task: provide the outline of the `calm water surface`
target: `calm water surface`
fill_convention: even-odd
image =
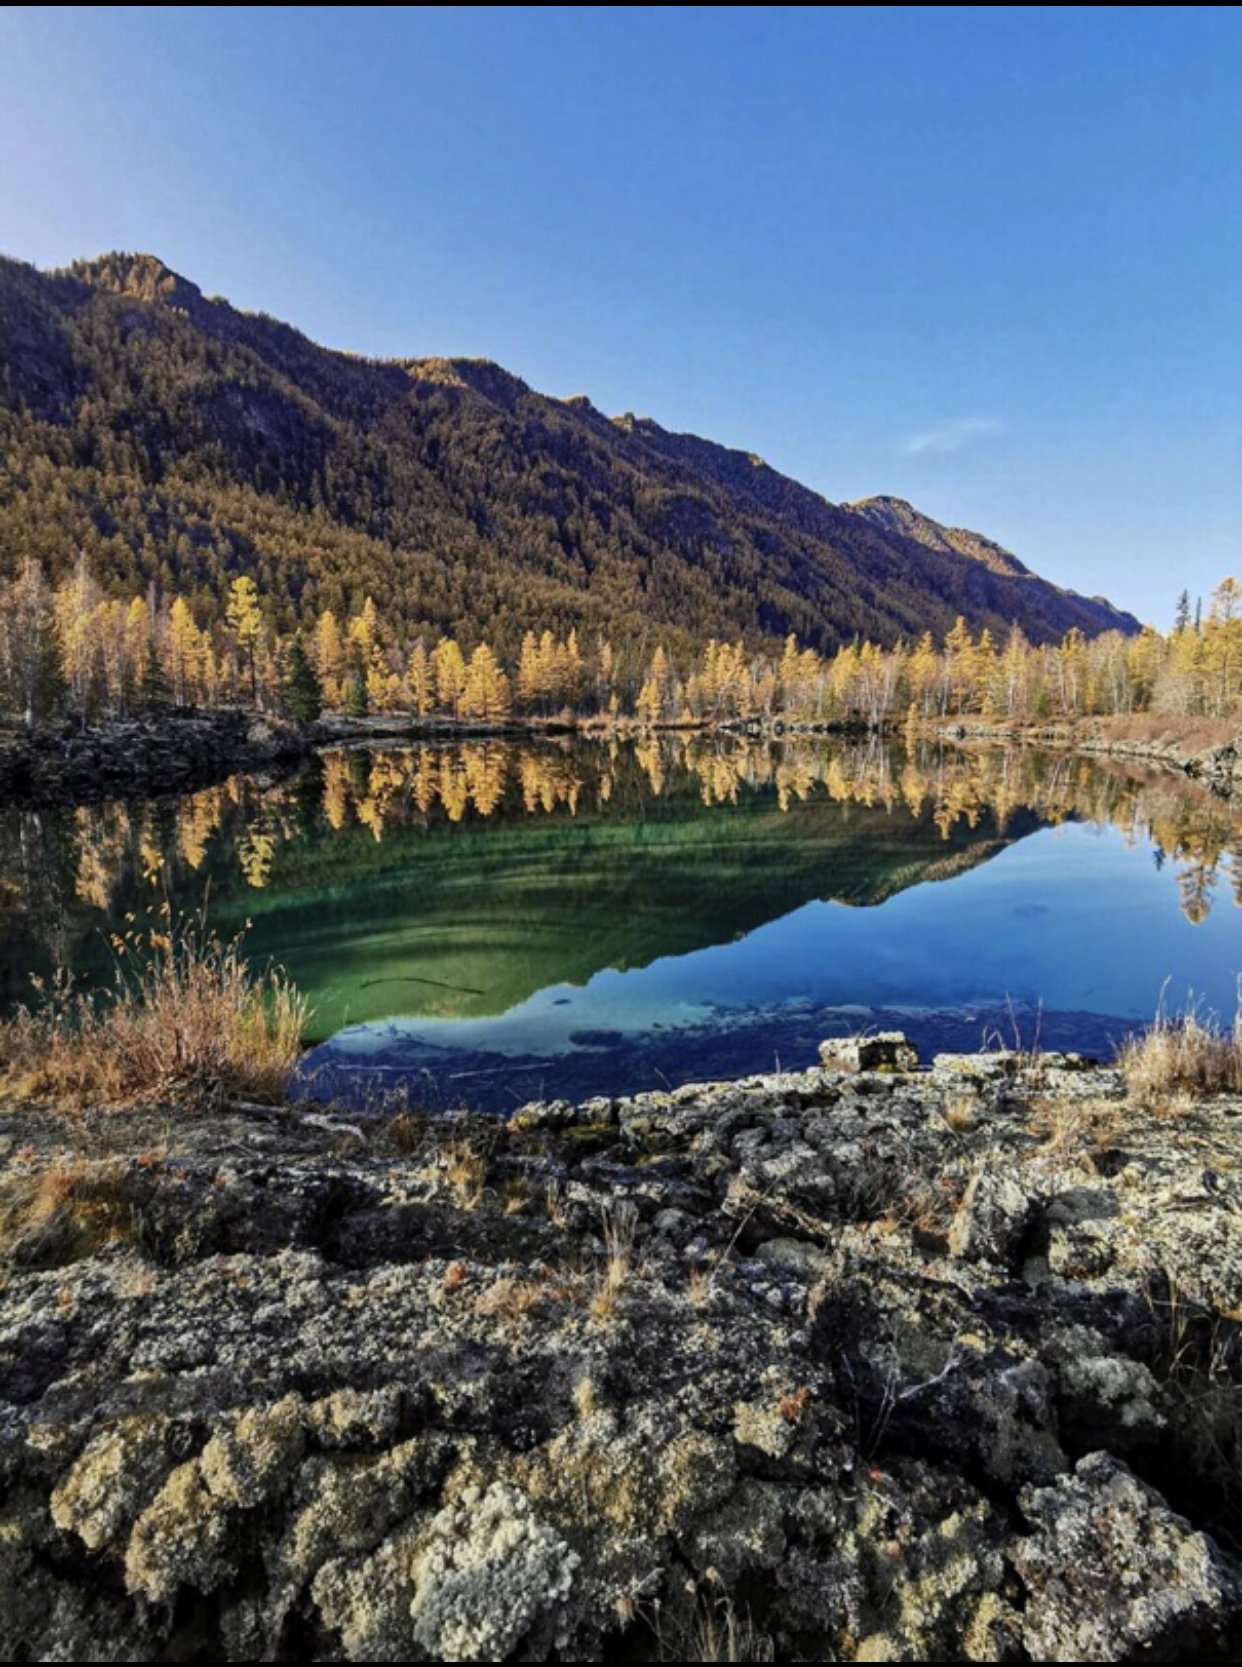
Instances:
[[[1130,1029],[1190,1000],[1232,1018],[1242,960],[1240,817],[1204,788],[1163,773],[1034,754],[693,739],[607,745],[488,742],[327,753],[294,778],[274,785],[249,777],[181,799],[53,812],[0,808],[0,1001],[27,999],[30,979],[64,960],[88,980],[108,974],[108,932],[171,899],[175,910],[202,909],[225,935],[244,930],[252,957],[283,961],[315,1008],[304,1077],[313,1090],[368,1102],[402,1089],[418,1100],[502,1108],[540,1094],[580,1096],[809,1063],[821,1036],[867,1026],[900,1025],[926,1048],[1032,1040],[1104,1054]]]

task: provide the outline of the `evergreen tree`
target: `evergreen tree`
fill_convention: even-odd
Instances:
[[[309,723],[319,719],[323,706],[323,695],[319,678],[305,650],[301,632],[296,632],[290,646],[283,690],[285,704],[292,717],[299,723]]]
[[[1180,634],[1186,631],[1190,625],[1190,602],[1188,590],[1183,589],[1178,599],[1173,630],[1175,634]]]
[[[144,709],[152,712],[169,704],[170,693],[167,679],[153,640],[149,638],[144,651],[142,670],[139,685],[139,700]]]
[[[366,672],[361,653],[355,646],[350,658],[350,664],[344,694],[344,709],[347,715],[356,718],[364,718],[369,714],[370,708]]]

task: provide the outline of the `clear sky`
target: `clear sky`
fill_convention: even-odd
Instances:
[[[1045,575],[1167,624],[1181,586],[1206,595],[1221,575],[1242,572],[1242,12],[1237,8],[406,8],[8,8],[0,13],[0,250],[48,266],[112,248],[153,251],[208,292],[291,321],[324,343],[377,355],[466,354],[494,358],[535,386],[745,447],[837,500],[887,491],[1001,540]]]

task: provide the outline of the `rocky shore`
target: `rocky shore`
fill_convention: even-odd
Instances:
[[[1242,789],[1242,740],[1236,720],[1185,718],[1174,716],[1144,715],[1134,716],[1084,718],[1076,722],[1011,724],[970,717],[933,724],[928,732],[942,740],[1006,745],[1019,744],[1055,751],[1066,751],[1162,764],[1204,782],[1226,797]]]
[[[0,795],[31,800],[77,803],[186,791],[211,784],[238,770],[258,770],[295,763],[311,751],[317,740],[314,728],[303,728],[276,717],[237,710],[187,710],[84,726],[72,721],[0,733]]]
[[[1242,1647],[1242,1102],[1215,1101],[1156,1115],[1127,1105],[1119,1076],[1072,1056],[948,1055],[919,1070],[906,1043],[895,1037],[825,1044],[823,1068],[614,1100],[528,1105],[506,1124],[471,1116],[369,1119],[260,1107],[61,1116],[18,1105],[0,1111],[0,1647],[15,1660],[1225,1660]]]

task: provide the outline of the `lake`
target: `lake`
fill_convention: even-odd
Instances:
[[[377,1104],[400,1092],[419,1102],[503,1109],[535,1097],[615,1093],[811,1063],[820,1038],[861,1028],[904,1028],[924,1050],[1020,1043],[1108,1054],[1126,1032],[1190,1001],[1232,1020],[1242,959],[1240,816],[1201,784],[1137,766],[1018,750],[668,736],[615,742],[471,741],[325,752],[291,779],[242,778],[180,799],[62,809],[0,809],[0,1003],[29,999],[31,980],[63,962],[88,981],[109,976],[109,934],[170,902],[177,913],[203,912],[224,936],[242,932],[253,960],[283,962],[315,1009],[303,1077],[309,1092]]]

